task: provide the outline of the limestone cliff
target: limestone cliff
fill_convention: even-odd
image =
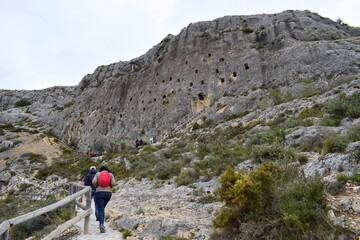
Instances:
[[[45,128],[82,150],[90,148],[98,150],[117,148],[123,143],[132,145],[137,137],[147,141],[151,136],[160,139],[187,126],[188,122],[204,119],[220,120],[230,116],[265,108],[274,104],[273,100],[269,97],[272,91],[277,90],[280,94],[297,98],[305,97],[314,92],[328,90],[334,85],[359,77],[360,47],[360,29],[337,23],[309,11],[290,11],[277,14],[268,14],[245,16],[228,16],[210,21],[194,23],[186,27],[177,36],[169,35],[145,54],[128,62],[119,62],[104,66],[100,66],[91,74],[86,75],[76,87],[63,88],[59,87],[36,91],[1,91],[0,108],[9,109],[20,99],[27,99],[31,104],[23,109],[21,116],[43,123]],[[8,113],[0,115],[0,120],[5,123]],[[13,114],[14,118],[20,114]]]

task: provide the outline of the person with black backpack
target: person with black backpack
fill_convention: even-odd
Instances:
[[[97,205],[98,209],[99,221],[100,232],[105,234],[106,230],[104,225],[105,217],[105,208],[112,196],[112,192],[111,188],[115,186],[116,182],[114,177],[107,166],[101,166],[99,171],[94,177],[92,181],[92,183],[96,188],[95,201]]]
[[[90,186],[91,188],[91,199],[94,198],[95,208],[95,213],[96,219],[98,222],[98,210],[96,202],[94,197],[96,192],[96,188],[92,183],[92,181],[97,172],[96,168],[95,166],[91,166],[90,169],[85,178],[84,183],[85,186]]]

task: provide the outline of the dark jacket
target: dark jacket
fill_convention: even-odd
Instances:
[[[94,177],[97,172],[97,170],[93,169],[89,171],[86,176],[84,181],[84,185],[87,186],[91,186],[93,192],[94,191],[96,190],[96,187],[93,186],[92,181]]]

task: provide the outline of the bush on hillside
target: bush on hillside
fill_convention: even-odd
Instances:
[[[272,144],[274,145],[264,145],[254,146],[252,149],[251,157],[252,155],[254,162],[258,163],[262,163],[266,161],[271,161],[275,162],[276,161],[285,162],[289,163],[294,161],[296,156],[294,151],[285,148],[277,144]]]
[[[16,103],[15,101],[15,107],[22,107],[27,106],[31,104],[28,100],[22,99],[20,101],[19,99]]]
[[[327,136],[327,137],[323,142],[322,154],[324,155],[328,153],[339,153],[344,152],[349,142],[349,139],[345,136],[341,136],[330,134],[332,135]]]
[[[356,93],[350,96],[346,96],[345,94],[340,94],[339,97],[328,102],[325,107],[325,111],[329,114],[330,114],[330,118],[336,119],[339,124],[340,120],[346,117],[355,118],[359,118],[360,116],[360,93]]]
[[[295,168],[288,168],[284,169],[277,165],[269,162],[261,165],[252,172],[238,171],[228,168],[219,178],[220,187],[216,190],[216,194],[219,200],[225,203],[213,220],[213,226],[218,229],[211,237],[211,239],[218,239],[222,232],[233,239],[326,239],[331,234],[339,234],[337,230],[343,230],[333,226],[327,218],[325,206],[324,183],[319,176],[307,179],[297,172]]]

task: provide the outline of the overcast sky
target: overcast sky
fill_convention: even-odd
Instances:
[[[334,20],[340,18],[346,23],[353,26],[360,26],[360,0],[303,0],[299,1],[281,0],[147,0],[0,0],[0,89],[41,89],[54,86],[73,86],[78,84],[83,76],[94,71],[97,66],[104,65],[120,61],[128,61],[141,55],[158,43],[169,33],[177,35],[181,29],[194,22],[210,20],[228,15],[248,15],[266,13],[277,13],[287,10],[309,10]]]

